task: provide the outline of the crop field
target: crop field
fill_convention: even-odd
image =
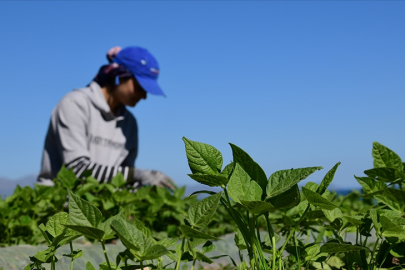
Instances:
[[[172,192],[157,186],[143,187],[137,190],[127,186],[122,175],[117,175],[108,183],[100,183],[87,172],[79,179],[69,170],[62,168],[54,181],[54,186],[17,187],[13,195],[0,200],[0,269],[22,269],[26,270],[43,269],[127,270],[132,269],[165,269],[169,270],[192,269],[280,270],[285,269],[341,269],[352,270],[405,269],[405,192],[402,187],[405,180],[404,163],[395,152],[377,142],[373,143],[372,154],[374,167],[364,171],[365,176],[356,176],[355,180],[362,186],[362,192],[354,191],[346,195],[339,195],[328,190],[340,163],[326,171],[320,184],[309,182],[300,187],[298,183],[323,167],[296,168],[277,171],[267,175],[260,166],[243,150],[234,144],[230,144],[234,160],[224,167],[222,154],[213,146],[183,138],[191,178],[204,185],[221,188],[220,192],[201,190],[185,198],[185,186]],[[198,194],[204,194],[206,198],[198,199]]]

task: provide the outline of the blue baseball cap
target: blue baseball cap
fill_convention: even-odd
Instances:
[[[139,47],[132,46],[134,47],[127,47],[121,50],[115,57],[113,61],[118,64],[123,66],[131,72],[145,91],[152,94],[157,95],[165,95],[157,83],[157,80],[159,72],[159,66],[156,60],[146,49]]]

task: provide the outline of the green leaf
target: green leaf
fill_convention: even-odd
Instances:
[[[370,177],[376,178],[381,181],[389,182],[393,182],[401,178],[402,175],[398,175],[397,170],[393,168],[389,168],[381,167],[383,168],[378,168],[370,169],[363,172]]]
[[[251,182],[250,180],[249,193],[249,200],[254,201],[260,201],[262,197],[263,191],[259,184],[256,182],[252,180]]]
[[[108,262],[104,262],[99,265],[100,269],[101,270],[123,270],[115,264],[116,263],[110,262],[109,261],[110,266],[106,263]]]
[[[141,250],[141,251],[150,246],[153,245],[153,241],[143,233],[134,226],[123,219],[118,220],[113,220],[111,224],[112,229],[116,232],[117,235],[125,246],[129,249],[136,250]]]
[[[78,225],[96,228],[100,221],[102,217],[102,215],[99,209],[74,194],[68,189],[69,199],[69,208],[70,224],[74,225]]]
[[[215,250],[216,247],[215,246],[211,241],[207,241],[203,246],[202,248],[202,252],[204,253],[208,253],[214,250]]]
[[[339,253],[354,252],[362,250],[369,250],[366,248],[361,246],[357,246],[349,244],[343,243],[327,243],[320,247],[320,252],[329,253]]]
[[[362,187],[365,194],[369,194],[384,190],[387,186],[386,185],[384,182],[375,180],[375,178],[369,177],[359,177],[355,176],[355,177],[358,182]]]
[[[50,240],[46,231],[46,228],[44,224],[42,223],[38,226],[43,236],[49,245],[50,243],[51,245],[51,240]]]
[[[115,233],[111,227],[111,224],[113,220],[118,220],[122,218],[123,217],[123,213],[121,211],[120,213],[107,219],[105,222],[99,223],[98,228],[99,229],[105,232],[102,238],[104,240],[110,239],[114,238]]]
[[[143,251],[141,256],[140,257],[141,260],[153,260],[158,258],[169,253],[169,252],[164,246],[156,244],[156,245],[151,246],[146,249]]]
[[[334,222],[334,220],[338,218],[342,218],[343,216],[343,214],[340,208],[335,208],[332,210],[328,210],[322,209],[322,211],[329,222]]]
[[[343,218],[355,226],[358,227],[364,223],[361,221],[361,217],[357,216],[349,217],[351,216],[343,216]]]
[[[269,199],[268,200],[274,207],[274,208],[278,209],[282,209],[289,208],[297,206],[300,202],[300,194],[298,185],[293,185],[291,188],[284,192],[280,194]]]
[[[77,251],[73,251],[69,254],[63,254],[63,256],[71,258],[74,260],[75,259],[82,257],[83,253],[82,250],[75,250]]]
[[[223,170],[222,170],[220,174],[225,177],[228,178],[229,178],[233,171],[234,167],[234,162],[230,162],[229,164],[225,166]]]
[[[370,216],[373,222],[375,230],[376,230],[379,235],[381,232],[381,224],[379,223],[377,210],[373,209],[371,209],[370,212]]]
[[[236,202],[240,203],[240,197],[244,198],[245,200],[249,200],[250,196],[250,185],[251,179],[247,173],[242,168],[239,163],[236,163],[235,166],[234,170],[229,181],[227,189],[228,191],[229,196]]]
[[[87,262],[86,265],[86,270],[96,270],[93,265],[89,262]]]
[[[373,155],[373,163],[375,168],[381,168],[385,167],[392,168],[402,171],[404,170],[401,158],[394,152],[390,149],[377,142],[373,142],[372,157]]]
[[[137,229],[147,237],[150,237],[151,235],[151,231],[139,220],[135,217],[133,217],[131,221],[133,225]]]
[[[380,216],[380,221],[382,229],[383,230],[382,235],[386,237],[397,237],[401,239],[404,239],[405,237],[405,230],[401,227],[392,222],[390,219],[384,216]]]
[[[275,210],[274,205],[273,207],[270,203],[262,201],[247,201],[241,200],[240,203],[251,213],[255,215],[259,215],[263,213],[266,213],[270,211]]]
[[[193,141],[183,137],[183,140],[185,144],[186,152],[187,157],[189,166],[192,172],[192,173],[213,174],[217,174],[221,171],[223,163],[222,155],[217,149],[210,145],[203,143]]]
[[[67,224],[69,220],[69,216],[68,214],[64,212],[60,212],[50,217],[46,225],[46,230],[54,237],[56,237],[64,232],[65,228],[64,224]]]
[[[163,239],[158,241],[157,244],[161,245],[167,248],[174,246],[177,242],[178,242],[179,238],[165,238]]]
[[[323,179],[318,189],[318,191],[317,193],[321,195],[323,194],[332,181],[334,177],[336,171],[338,167],[341,163],[342,162],[337,162],[334,167],[329,171],[328,172]]]
[[[222,192],[220,192],[216,194],[208,197],[194,204],[189,208],[188,213],[190,224],[194,227],[204,228],[208,225],[216,211],[218,206],[219,205],[222,194]]]
[[[52,243],[53,246],[59,245],[57,246],[62,246],[82,236],[81,234],[76,234],[78,233],[74,232],[75,234],[64,235],[64,237],[60,239],[59,240],[58,242],[54,241],[56,240],[56,237]]]
[[[104,233],[104,231],[99,229],[87,226],[79,225],[70,225],[66,224],[65,226],[73,230],[82,234],[87,237],[98,240],[102,240]]]
[[[76,176],[71,168],[69,171],[65,166],[64,163],[61,168],[57,174],[57,176],[56,178],[61,181],[63,187],[67,188],[68,189],[72,189],[75,187],[77,180]]]
[[[338,207],[339,206],[337,206],[326,199],[317,193],[310,190],[304,187],[302,187],[302,190],[304,195],[310,204],[320,207],[322,209],[328,210],[332,210]]]
[[[231,149],[232,147],[233,158],[234,162],[239,163],[244,170],[250,177],[252,179],[257,182],[260,186],[262,190],[265,190],[267,185],[267,178],[265,173],[261,167],[243,150],[237,146],[231,143],[230,142]]]
[[[194,229],[186,225],[182,225],[184,224],[180,225],[180,229],[185,237],[190,238],[197,238],[211,240],[219,240],[219,238],[212,236]]]
[[[197,251],[196,252],[196,258],[200,261],[211,264],[212,263],[214,262],[209,258],[204,255],[204,254]]]
[[[400,190],[392,188],[386,188],[383,192],[382,194],[378,194],[374,196],[379,203],[383,203],[385,204],[393,210],[403,213],[405,209],[405,191]]]
[[[126,182],[123,175],[119,172],[118,174],[111,179],[111,183],[114,187],[119,188],[125,185],[126,183]]]
[[[222,186],[226,186],[229,180],[228,179],[228,178],[222,175],[218,175],[206,174],[194,173],[196,174],[188,174],[189,177],[198,182],[202,184],[207,185],[213,187]]]
[[[266,190],[267,194],[266,200],[272,197],[274,197],[286,191],[298,183],[303,180],[316,171],[322,169],[322,167],[307,167],[309,168],[304,168],[285,170],[278,171],[274,173],[270,176]]]

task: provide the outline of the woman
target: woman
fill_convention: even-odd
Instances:
[[[159,68],[157,61],[147,50],[139,47],[129,47],[122,49],[118,47],[114,47],[107,53],[108,65],[102,66],[94,79],[87,87],[75,90],[64,96],[53,111],[44,146],[41,171],[38,180],[42,184],[53,185],[53,180],[64,163],[68,169],[72,169],[78,178],[86,170],[92,170],[92,176],[101,182],[107,182],[119,172],[123,174],[127,182],[135,186],[142,185],[159,185],[171,189],[175,189],[175,183],[167,176],[159,171],[134,169],[134,165],[138,149],[138,132],[136,120],[125,106],[133,107],[142,99],[146,99],[148,93],[156,95],[165,95],[157,83]]]

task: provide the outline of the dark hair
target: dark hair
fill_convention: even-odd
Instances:
[[[117,78],[122,79],[128,78],[132,77],[132,74],[125,68],[121,65],[119,65],[116,63],[112,63],[110,64],[101,66],[97,74],[93,80],[93,81],[97,82],[100,86],[101,87],[106,87],[104,86],[110,87],[115,86]]]

